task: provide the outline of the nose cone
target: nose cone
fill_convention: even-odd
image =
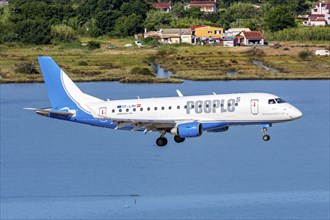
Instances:
[[[293,120],[301,118],[303,114],[302,113],[300,110],[294,107],[293,106],[292,111],[290,115],[291,116]]]

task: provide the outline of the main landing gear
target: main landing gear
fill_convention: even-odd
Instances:
[[[264,135],[263,136],[263,140],[265,141],[269,141],[270,140],[270,136],[265,133],[268,131],[268,127],[264,127],[263,126],[262,131]]]
[[[168,142],[166,137],[165,136],[166,132],[162,131],[161,133],[160,131],[161,135],[160,137],[156,139],[156,142],[157,146],[162,147],[166,146]],[[177,143],[181,143],[185,141],[185,138],[183,138],[177,135],[174,136],[174,141]]]

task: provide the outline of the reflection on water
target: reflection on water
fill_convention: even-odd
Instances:
[[[155,67],[156,73],[156,78],[170,78],[173,73],[170,71],[168,71],[162,68],[159,64],[155,63],[151,63],[151,65],[154,69]]]

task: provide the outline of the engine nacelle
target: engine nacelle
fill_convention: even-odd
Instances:
[[[188,137],[197,137],[201,135],[203,131],[202,124],[197,122],[191,122],[189,123],[185,123],[177,125],[176,127],[171,130],[171,134],[176,135],[177,135],[183,138]]]

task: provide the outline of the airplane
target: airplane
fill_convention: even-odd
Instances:
[[[174,141],[178,143],[184,142],[186,138],[200,137],[204,132],[224,132],[228,130],[230,126],[247,125],[260,125],[262,129],[264,141],[269,141],[270,137],[267,133],[268,129],[274,124],[284,122],[293,121],[302,117],[302,112],[278,96],[266,93],[251,93],[219,94],[192,96],[185,96],[177,89],[178,97],[144,98],[121,100],[102,100],[82,92],[60,67],[55,62],[50,56],[39,56],[38,59],[43,76],[50,101],[51,107],[47,108],[25,108],[28,110],[32,110],[40,115],[52,118],[118,130],[139,131],[146,133],[155,131],[160,133],[160,137],[156,139],[156,144],[160,147],[167,145],[167,140],[165,136],[168,133],[174,136]]]

